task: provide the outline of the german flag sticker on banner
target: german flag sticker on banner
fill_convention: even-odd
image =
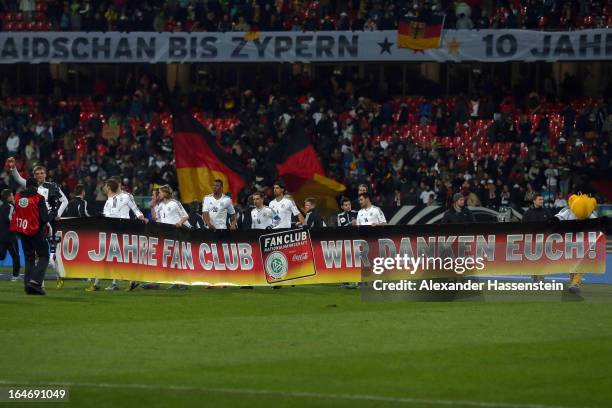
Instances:
[[[441,42],[444,20],[444,16],[431,16],[427,18],[415,17],[407,17],[400,21],[398,28],[398,37],[397,42],[399,48],[408,48],[416,50],[424,50],[428,49],[439,48]]]

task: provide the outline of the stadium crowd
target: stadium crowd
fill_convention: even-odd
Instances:
[[[18,158],[18,166],[25,175],[37,164],[46,165],[50,179],[58,183],[67,196],[79,182],[85,185],[85,199],[103,201],[102,181],[112,176],[120,176],[126,189],[136,196],[148,196],[152,185],[168,184],[177,190],[176,172],[173,161],[172,124],[171,113],[189,110],[214,134],[219,144],[238,158],[255,177],[237,199],[242,205],[253,191],[264,191],[268,199],[273,196],[272,186],[277,177],[272,158],[294,129],[303,128],[318,152],[329,177],[344,183],[353,199],[359,183],[369,185],[375,204],[382,206],[399,206],[407,204],[450,204],[454,193],[461,192],[469,205],[524,207],[530,204],[536,191],[543,191],[547,206],[563,206],[565,198],[581,186],[585,172],[606,172],[611,167],[609,146],[612,127],[612,100],[608,89],[605,98],[579,98],[574,78],[570,77],[547,95],[535,94],[528,85],[514,87],[512,92],[492,79],[483,79],[470,96],[394,98],[384,95],[372,78],[359,81],[336,69],[328,81],[312,81],[305,75],[296,75],[289,87],[263,86],[258,89],[235,89],[207,75],[188,93],[166,89],[164,83],[145,75],[137,81],[129,79],[119,87],[111,89],[99,82],[92,98],[65,96],[59,83],[48,96],[28,97],[2,95],[0,99],[0,162],[11,156]],[[0,189],[14,187],[6,171],[0,174]]]
[[[385,30],[396,30],[399,20],[406,16],[446,15],[446,28],[469,29],[502,28],[529,29],[563,29],[612,27],[612,5],[606,0],[521,0],[508,1],[460,0],[455,1],[437,0],[424,0],[408,2],[397,0],[251,0],[148,0],[133,2],[122,0],[103,1],[99,0],[1,0],[0,5],[0,30],[7,31],[134,31],[181,32],[204,31],[209,32],[246,31]]]

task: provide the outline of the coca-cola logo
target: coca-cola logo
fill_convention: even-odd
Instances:
[[[308,253],[301,253],[303,254],[299,254],[293,255],[292,260],[292,261],[297,262],[299,262],[304,261],[308,259]]]

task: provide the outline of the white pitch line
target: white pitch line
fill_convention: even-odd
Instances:
[[[215,393],[235,395],[252,395],[278,397],[301,398],[328,399],[362,401],[370,401],[414,405],[422,404],[442,406],[466,406],[482,408],[587,408],[585,407],[577,407],[537,404],[505,403],[501,402],[487,402],[464,400],[429,399],[406,397],[389,397],[373,395],[351,394],[332,394],[305,392],[290,392],[234,388],[200,387],[194,386],[172,385],[134,384],[92,383],[58,382],[24,382],[0,380],[0,385],[68,387],[100,388],[121,389],[136,389],[178,391],[191,391],[209,393]]]

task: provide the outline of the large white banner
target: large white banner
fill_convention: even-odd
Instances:
[[[612,29],[595,29],[567,32],[548,32],[521,30],[444,30],[440,48],[423,51],[397,48],[397,31],[353,32],[349,31],[317,32],[205,33],[163,33],[141,32],[126,33],[42,32],[0,32],[0,63],[119,63],[235,62],[239,63],[268,62],[290,62],[409,61],[475,61],[492,62],[515,61],[604,60],[612,59]]]

